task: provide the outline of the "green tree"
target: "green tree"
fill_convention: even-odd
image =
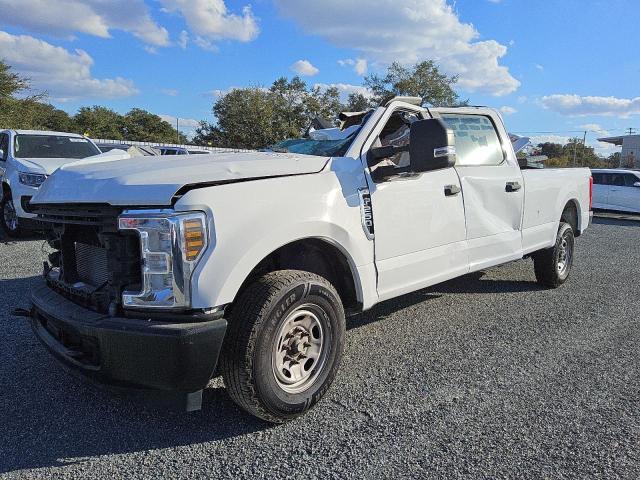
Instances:
[[[431,60],[420,62],[410,67],[394,62],[389,66],[385,75],[381,76],[374,74],[365,77],[364,83],[373,93],[375,102],[379,104],[386,98],[394,96],[412,96],[421,97],[424,104],[436,106],[447,106],[463,104],[467,101],[461,101],[454,88],[459,76],[449,76],[441,72],[437,64]]]
[[[330,120],[335,120],[339,112],[343,110],[338,89],[334,88],[325,89],[318,87],[309,89],[304,81],[297,77],[289,79],[283,77],[276,80],[269,89],[258,87],[235,89],[218,99],[213,107],[213,113],[217,119],[217,124],[202,121],[196,132],[193,143],[234,148],[263,148],[285,139],[304,135],[314,118],[321,117]]]
[[[367,110],[372,107],[372,99],[367,97],[361,93],[352,93],[349,94],[347,103],[344,111],[358,112]]]
[[[296,119],[285,118],[285,98],[281,93],[277,93],[257,87],[235,89],[223,96],[214,104],[213,112],[218,122],[214,125],[203,121],[196,131],[195,143],[233,148],[247,148],[252,149],[261,148],[277,142],[289,136],[295,131]]]
[[[74,117],[74,121],[79,132],[93,138],[109,139],[120,140],[124,138],[123,134],[124,120],[121,115],[114,111],[105,107],[99,106],[81,107]]]
[[[29,86],[29,83],[27,79],[13,72],[12,71],[12,67],[5,63],[4,61],[0,60],[0,100],[14,97],[14,95],[22,91],[28,90]]]
[[[66,112],[57,108],[50,104],[27,99],[21,102],[21,115],[24,122],[23,128],[67,132],[75,132],[80,133],[72,117]]]
[[[131,140],[164,143],[186,143],[187,139],[182,133],[178,133],[174,127],[160,117],[145,110],[137,108],[133,108],[123,117],[123,138]]]

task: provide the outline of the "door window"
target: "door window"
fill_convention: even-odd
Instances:
[[[639,178],[632,174],[625,174],[624,176],[624,180],[625,186],[630,187],[634,187],[635,182],[640,182],[640,178]]]
[[[2,161],[6,161],[8,157],[9,143],[9,137],[8,135],[3,133],[4,134],[0,134],[0,148],[3,152],[3,154],[1,158],[0,159]]]
[[[420,119],[416,113],[403,111],[396,111],[390,117],[382,131],[378,137],[371,146],[372,148],[389,146],[402,147],[408,147],[410,138],[410,127],[413,122]],[[372,172],[381,167],[397,168],[400,171],[406,171],[410,165],[410,155],[408,150],[399,152],[372,167]]]
[[[592,175],[593,179],[593,183],[596,185],[602,185],[606,184],[605,179],[605,174],[599,173],[593,173]]]
[[[480,115],[446,114],[442,114],[443,118],[454,133],[456,142],[457,166],[496,166],[502,164],[505,159],[505,155],[493,122],[489,117]]]
[[[615,186],[625,186],[624,174],[610,174],[609,177],[609,184]]]

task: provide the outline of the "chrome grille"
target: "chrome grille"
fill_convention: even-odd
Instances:
[[[101,247],[77,242],[75,244],[75,251],[76,269],[79,281],[81,281],[95,287],[99,287],[105,284],[109,279],[108,257],[107,250]]]

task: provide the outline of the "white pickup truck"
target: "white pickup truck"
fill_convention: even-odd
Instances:
[[[36,335],[63,363],[102,383],[182,393],[187,409],[199,409],[203,390],[216,371],[221,373],[231,398],[250,413],[271,422],[282,422],[304,413],[321,399],[337,374],[345,338],[345,315],[365,311],[380,302],[478,270],[532,256],[537,280],[546,287],[558,287],[568,278],[574,258],[574,239],[590,225],[591,177],[589,169],[521,170],[500,115],[488,108],[423,108],[415,98],[396,98],[371,111],[344,116],[341,128],[316,131],[306,138],[282,142],[265,152],[233,153],[185,157],[177,163],[172,157],[81,163],[63,166],[50,176],[30,203],[40,220],[52,223],[54,234],[42,284],[33,289],[29,316]]]

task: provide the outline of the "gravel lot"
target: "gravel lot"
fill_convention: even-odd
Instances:
[[[557,290],[543,290],[535,284],[531,261],[523,261],[475,274],[379,305],[372,311],[349,320],[346,353],[338,379],[322,403],[308,415],[289,424],[273,428],[239,411],[226,395],[220,381],[215,379],[206,391],[203,411],[188,414],[164,410],[134,399],[109,394],[64,373],[33,336],[26,321],[9,315],[14,306],[27,306],[29,287],[42,268],[42,241],[0,242],[0,476],[11,478],[51,477],[62,478],[236,477],[303,478],[638,478],[640,474],[640,222],[600,219],[578,242],[575,266],[569,283]]]

